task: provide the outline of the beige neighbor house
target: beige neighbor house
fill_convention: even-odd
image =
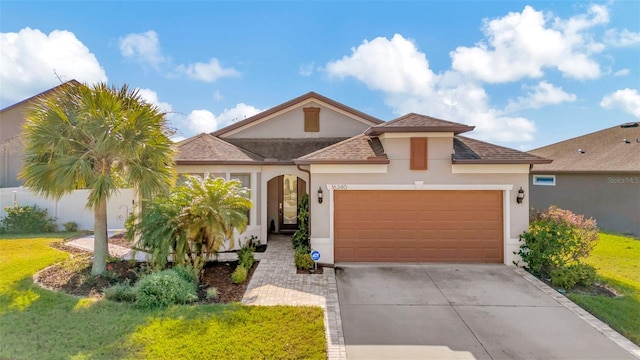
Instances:
[[[633,122],[620,125],[532,150],[533,154],[554,159],[552,164],[534,164],[531,176],[531,206],[538,209],[543,209],[553,205],[596,219],[600,228],[617,232],[640,236],[640,122]]]
[[[76,80],[72,80],[41,93],[0,110],[0,188],[5,187],[15,187],[23,185],[23,181],[17,178],[18,173],[22,167],[23,147],[20,137],[24,123],[25,114],[35,99],[46,96],[68,84],[79,84]]]
[[[312,247],[321,253],[320,263],[373,262],[454,262],[511,264],[515,257],[512,253],[519,247],[518,235],[528,229],[528,182],[530,165],[551,163],[545,158],[465,137],[460,134],[472,131],[474,127],[412,113],[388,122],[383,121],[318,94],[311,92],[210,134],[201,134],[178,143],[177,172],[239,180],[252,191],[249,228],[239,238],[255,236],[264,244],[270,231],[291,231],[297,228],[296,204],[303,194],[309,193],[310,215],[310,232]]]

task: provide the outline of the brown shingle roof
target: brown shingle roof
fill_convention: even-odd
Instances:
[[[225,141],[238,147],[259,155],[266,159],[276,159],[280,161],[288,160],[292,160],[319,150],[347,139],[345,136],[338,138],[307,138],[301,139],[289,138],[247,139],[245,138],[241,139],[225,138]]]
[[[461,136],[455,136],[453,141],[454,149],[454,153],[452,157],[452,163],[457,164],[543,164],[551,162],[551,160],[538,156],[512,149]]]
[[[372,127],[364,133],[368,135],[377,135],[389,132],[452,132],[457,135],[457,134],[473,130],[476,127],[453,122],[415,113],[410,113],[403,116],[385,123]]]
[[[213,136],[221,136],[230,131],[252,123],[292,106],[310,99],[315,99],[324,102],[361,118],[365,119],[374,124],[379,124],[384,122],[379,119],[326,97],[314,92],[310,92],[264,111],[251,117],[235,123],[211,133]]]
[[[299,158],[295,162],[296,164],[329,163],[343,163],[350,164],[367,163],[388,164],[389,162],[382,145],[377,137],[371,137],[361,134],[320,150]]]
[[[180,165],[195,164],[227,164],[259,162],[263,160],[259,155],[250,152],[211,135],[204,133],[182,141],[177,144],[178,151],[176,158],[176,164]]]
[[[616,126],[529,151],[534,154],[555,159],[553,163],[544,165],[535,165],[532,172],[640,172],[640,121]],[[623,142],[626,138],[628,143]]]

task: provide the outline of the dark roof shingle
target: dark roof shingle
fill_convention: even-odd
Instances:
[[[454,152],[452,159],[453,163],[461,164],[465,163],[488,164],[539,164],[548,163],[552,161],[548,159],[513,149],[492,144],[478,140],[461,136],[455,136],[453,140]]]
[[[457,135],[457,134],[473,130],[476,127],[467,125],[444,120],[424,115],[414,113],[410,113],[403,116],[376,126],[372,127],[364,133],[368,135],[377,135],[389,132],[452,132]]]
[[[347,139],[347,137],[342,137],[338,138],[310,138],[302,139],[290,138],[246,139],[248,138],[240,139],[226,138],[225,141],[238,147],[259,155],[266,159],[276,159],[280,161],[292,160],[311,153]]]
[[[631,172],[640,173],[640,121],[616,126],[529,151],[533,154],[555,159],[552,164],[534,165],[533,172],[557,171],[562,172]]]
[[[231,144],[209,134],[204,133],[182,141],[177,144],[176,164],[186,164],[195,163],[193,164],[232,163],[258,162],[263,160],[259,155],[255,154]]]
[[[299,158],[295,161],[298,164],[325,163],[380,163],[385,164],[389,162],[382,145],[380,141],[377,137],[371,137],[361,134],[307,155]]]

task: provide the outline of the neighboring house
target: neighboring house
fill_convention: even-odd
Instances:
[[[67,84],[80,84],[75,80],[71,80],[34,96],[0,110],[0,187],[16,187],[22,185],[23,181],[18,178],[18,173],[22,167],[23,149],[22,141],[20,136],[24,122],[25,114],[35,99],[48,95]]]
[[[554,159],[552,164],[536,164],[533,168],[531,178],[531,206],[538,209],[544,209],[553,205],[596,219],[600,228],[621,233],[627,233],[640,236],[640,122],[633,122],[620,125],[530,151],[533,154]]]
[[[248,229],[241,237],[257,236],[264,244],[269,231],[294,231],[297,227],[297,201],[304,194],[309,193],[311,246],[321,251],[321,263],[363,262],[467,262],[512,264],[518,245],[518,235],[528,228],[528,179],[530,164],[546,164],[552,160],[458,135],[471,131],[474,127],[412,113],[391,121],[385,122],[315,93],[311,92],[210,134],[201,134],[178,143],[177,172],[240,180],[251,192],[252,207]],[[519,188],[525,200],[517,201]]]

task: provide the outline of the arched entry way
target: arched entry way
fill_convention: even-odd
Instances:
[[[295,175],[285,174],[273,178],[267,182],[267,210],[268,226],[269,232],[292,232],[298,229],[297,210],[297,204],[302,195],[306,194],[306,181],[300,178]]]

